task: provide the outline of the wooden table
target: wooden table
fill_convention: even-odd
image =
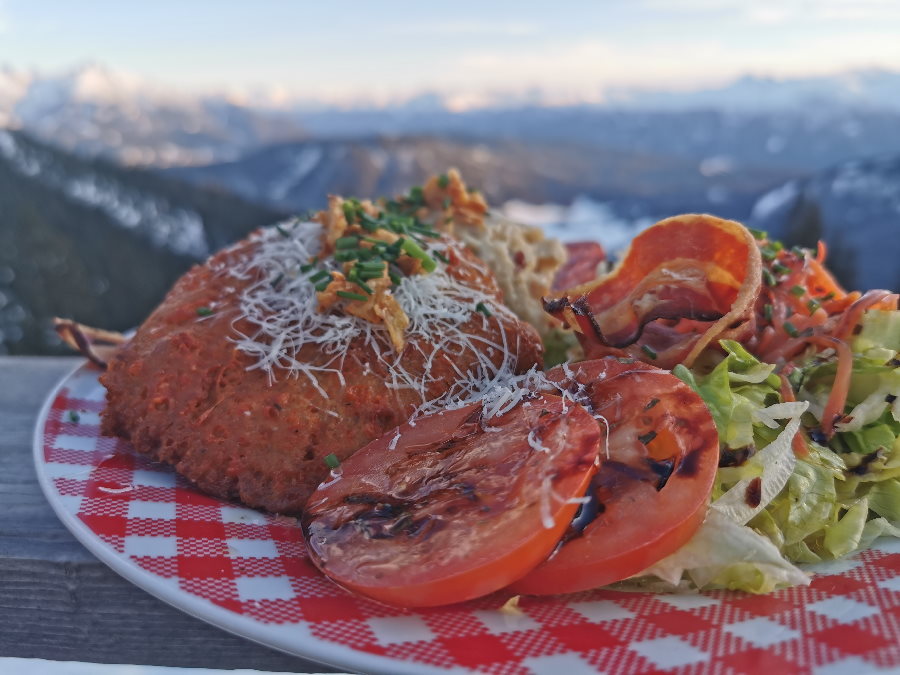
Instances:
[[[56,382],[79,362],[78,358],[0,357],[0,656],[95,662],[303,672],[332,672],[329,668],[275,651],[230,634],[176,610],[119,577],[79,544],[57,519],[39,488],[31,459],[33,427],[41,405]]]

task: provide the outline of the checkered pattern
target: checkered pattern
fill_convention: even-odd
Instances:
[[[503,593],[460,605],[421,611],[396,610],[348,594],[324,578],[309,562],[296,521],[265,515],[200,494],[171,471],[132,454],[126,444],[99,435],[98,418],[105,396],[94,371],[85,367],[70,377],[53,402],[44,426],[43,469],[56,491],[48,496],[83,521],[95,536],[127,563],[147,570],[186,596],[193,594],[274,630],[298,623],[297,653],[303,654],[303,639],[330,641],[362,652],[410,662],[424,668],[457,668],[499,674],[676,672],[681,673],[815,673],[845,675],[900,668],[900,541],[886,540],[855,558],[817,566],[813,584],[760,597],[720,591],[686,596],[597,591],[544,599],[522,599],[520,617],[497,611],[506,599]]]

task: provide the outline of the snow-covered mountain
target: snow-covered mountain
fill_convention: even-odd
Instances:
[[[352,102],[320,100],[263,86],[243,93],[185,92],[93,64],[52,75],[0,66],[0,126],[18,127],[57,146],[91,156],[102,155],[129,165],[165,167],[227,162],[273,143],[315,137],[423,134],[488,139],[539,140],[691,158],[725,157],[734,170],[766,166],[795,170],[817,169],[848,158],[882,150],[900,150],[900,71],[862,70],[826,76],[785,79],[748,76],[715,88],[684,92],[664,91],[604,90],[598,85],[562,92],[538,87],[522,91],[495,90],[447,92],[423,91],[405,98],[359,98]]]
[[[814,246],[819,238],[828,243],[828,265],[849,289],[883,288],[890,290],[900,289],[900,154],[847,162],[802,180],[791,181],[761,197],[753,209],[751,224],[792,245]]]
[[[0,126],[17,127],[58,146],[90,156],[102,155],[129,165],[166,166],[205,163],[230,159],[263,144],[303,137],[299,123],[287,115],[262,108],[252,108],[233,101],[227,96],[207,96],[184,93],[91,63],[56,75],[47,75],[5,67],[0,70]]]
[[[712,211],[735,217],[744,217],[759,195],[797,173],[778,169],[725,171],[721,165],[641,151],[629,151],[564,143],[539,143],[503,140],[479,140],[425,136],[370,137],[351,139],[321,139],[273,145],[233,162],[199,167],[179,167],[168,170],[167,174],[196,184],[233,192],[248,200],[283,210],[299,211],[324,207],[327,193],[373,197],[396,194],[451,166],[460,169],[467,182],[482,191],[493,206],[515,199],[533,203],[569,204],[581,195],[606,204],[627,220],[692,211]]]
[[[805,111],[812,116],[821,111],[856,109],[865,110],[900,111],[900,73],[883,69],[862,69],[837,74],[790,78],[781,78],[747,75],[721,86],[688,91],[647,91],[622,89],[609,92],[608,103],[617,105],[641,109],[673,110],[712,109],[739,112]]]
[[[50,316],[68,316],[89,324],[124,330],[138,324],[158,303],[175,279],[187,268],[210,252],[242,237],[253,228],[277,220],[281,213],[248,204],[233,196],[183,185],[147,171],[122,169],[104,161],[79,158],[35,141],[17,131],[0,130],[0,353],[44,353],[60,350],[50,324]]]

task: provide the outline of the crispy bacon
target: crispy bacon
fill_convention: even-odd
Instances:
[[[431,176],[423,186],[423,196],[428,209],[434,212],[442,212],[441,223],[445,225],[442,229],[454,235],[454,226],[458,223],[479,228],[485,228],[485,217],[488,212],[488,205],[480,192],[470,190],[462,179],[458,170],[450,168],[443,176]]]
[[[637,236],[621,261],[609,275],[565,291],[559,299],[545,301],[545,310],[575,330],[588,358],[614,355],[635,357],[666,369],[680,363],[690,366],[703,349],[717,339],[740,339],[752,333],[754,322],[753,310],[761,285],[761,257],[753,236],[741,224],[707,215],[683,215],[661,221]]]
[[[598,266],[606,260],[605,250],[598,242],[575,242],[565,244],[567,255],[566,262],[557,272],[553,282],[552,290],[556,292],[594,281],[598,276]]]
[[[375,293],[366,296],[366,300],[349,300],[337,295],[338,291],[357,293],[361,290],[354,282],[350,282],[340,272],[333,272],[331,281],[324,291],[317,293],[319,304],[319,311],[325,311],[336,303],[343,301],[345,311],[349,314],[356,316],[372,323],[384,323],[395,349],[399,354],[405,346],[404,332],[409,325],[409,318],[391,293],[391,281],[385,272],[382,277],[369,280],[368,285]]]

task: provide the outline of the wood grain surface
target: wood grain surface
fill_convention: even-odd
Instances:
[[[239,668],[295,672],[333,672],[327,667],[281,653],[230,634],[176,610],[119,577],[79,544],[57,519],[40,490],[32,463],[32,433],[41,405],[55,383],[75,366],[79,358],[0,357],[0,656],[26,657],[62,660],[234,669]]]

